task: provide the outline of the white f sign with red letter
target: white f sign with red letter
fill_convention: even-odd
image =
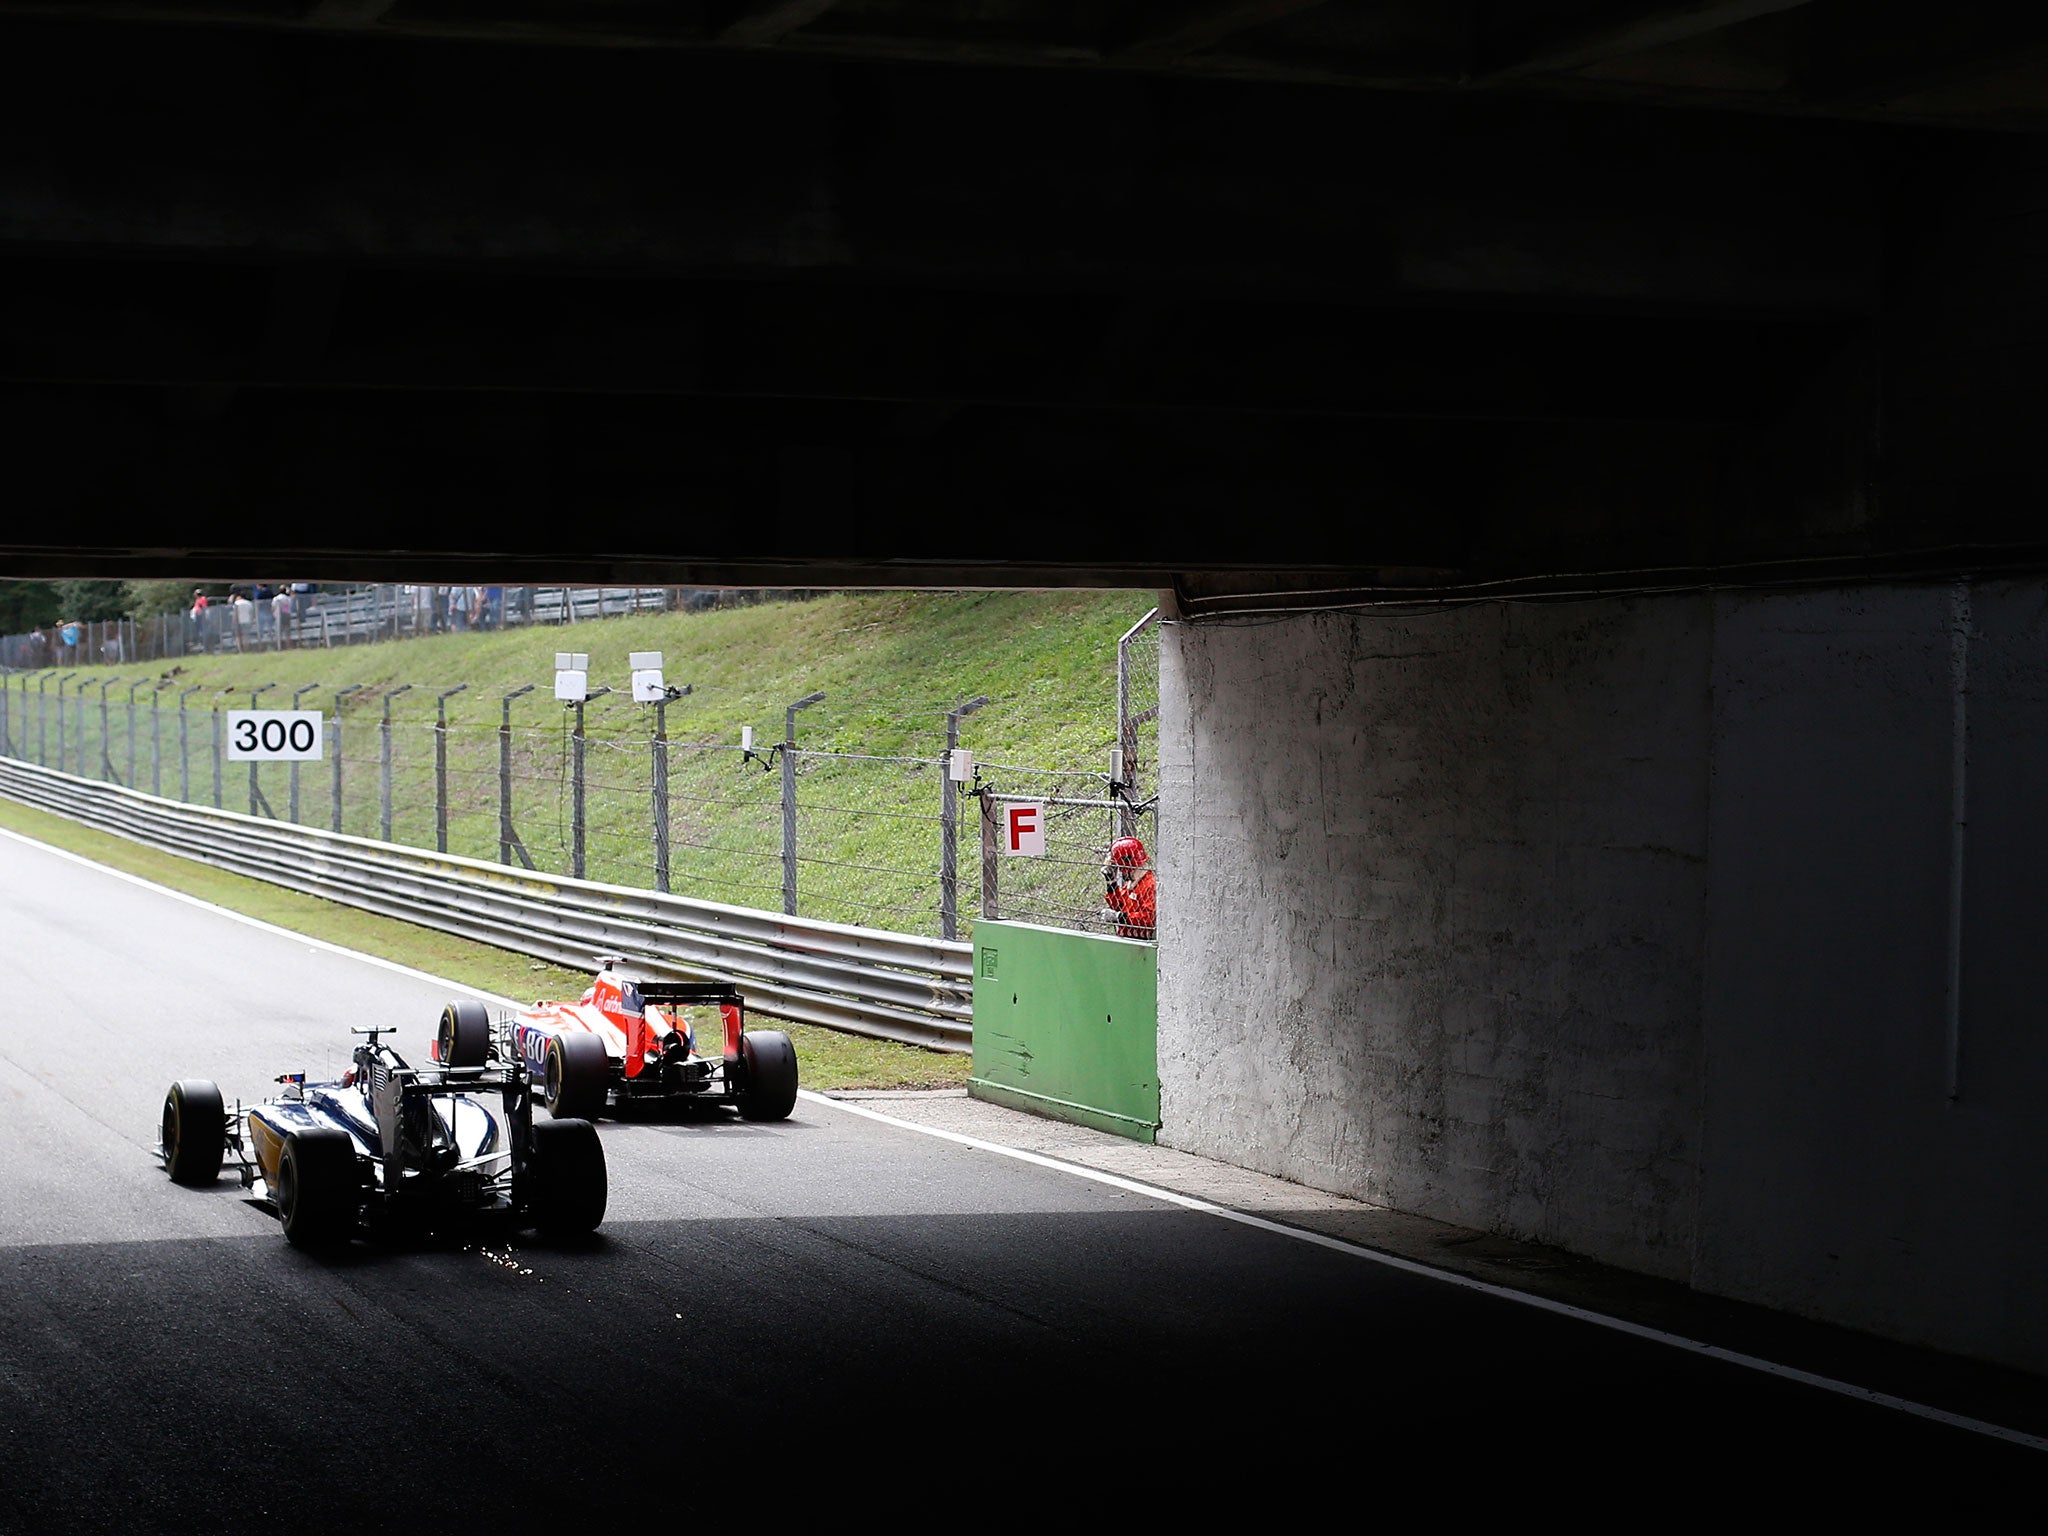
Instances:
[[[1037,802],[1008,803],[1004,808],[1004,849],[1008,855],[1043,856],[1045,852],[1045,823],[1044,804]]]

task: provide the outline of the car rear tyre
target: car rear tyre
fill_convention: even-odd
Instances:
[[[472,999],[448,1002],[441,1014],[437,1039],[439,1061],[445,1066],[465,1068],[482,1066],[488,1058],[491,1042],[491,1027],[488,1012],[481,1002]]]
[[[748,1120],[767,1121],[786,1119],[793,1110],[798,1090],[798,1065],[791,1038],[782,1031],[749,1031],[741,1036],[742,1077],[737,1099],[740,1114]]]
[[[347,1242],[355,1231],[359,1194],[354,1145],[346,1132],[332,1128],[315,1128],[288,1135],[280,1154],[275,1196],[286,1238],[295,1246],[306,1249],[329,1249]]]
[[[187,1080],[173,1083],[163,1106],[161,1138],[167,1172],[174,1183],[196,1186],[212,1183],[217,1177],[223,1162],[226,1137],[226,1117],[221,1092],[210,1080]]]
[[[559,1120],[596,1118],[605,1107],[611,1065],[602,1041],[594,1034],[578,1031],[555,1035],[547,1047],[542,1095],[551,1116]]]
[[[608,1179],[602,1144],[595,1127],[588,1120],[564,1119],[533,1122],[529,1172],[531,1196],[527,1215],[532,1224],[548,1237],[572,1237],[589,1233],[601,1223],[608,1201]]]

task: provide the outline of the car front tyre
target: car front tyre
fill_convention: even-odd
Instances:
[[[209,1185],[217,1178],[223,1162],[226,1139],[226,1118],[222,1094],[210,1080],[186,1080],[173,1083],[167,1094],[162,1113],[161,1139],[166,1169],[174,1183],[193,1186]]]
[[[482,1003],[473,999],[450,1001],[442,1010],[437,1033],[437,1056],[443,1067],[470,1068],[484,1065],[491,1050],[491,1026],[488,1012]]]

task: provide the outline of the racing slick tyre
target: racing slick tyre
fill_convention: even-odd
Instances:
[[[275,1196],[286,1238],[296,1247],[318,1250],[341,1246],[353,1236],[357,1219],[359,1191],[354,1146],[347,1132],[337,1128],[314,1128],[289,1134],[280,1153]]]
[[[532,1122],[528,1219],[547,1237],[572,1237],[589,1233],[600,1224],[608,1201],[608,1179],[602,1144],[595,1127],[588,1120],[562,1119]]]
[[[197,1186],[214,1182],[222,1167],[226,1138],[226,1117],[222,1095],[216,1085],[207,1080],[186,1080],[171,1085],[162,1110],[161,1139],[166,1170],[174,1183]]]
[[[555,1035],[547,1047],[543,1077],[543,1099],[553,1119],[595,1119],[605,1108],[611,1065],[602,1041],[594,1034],[576,1031]]]
[[[488,1012],[481,1002],[470,999],[448,1002],[441,1015],[437,1037],[437,1057],[442,1066],[464,1068],[481,1066],[486,1062],[491,1048],[491,1027]]]
[[[738,1111],[745,1119],[762,1121],[786,1119],[793,1110],[798,1090],[798,1064],[790,1037],[782,1031],[748,1031],[741,1036],[741,1080],[737,1096]]]

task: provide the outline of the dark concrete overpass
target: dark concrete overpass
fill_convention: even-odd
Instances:
[[[2038,560],[2039,249],[2046,23],[1979,4],[1744,1],[1523,7],[1284,0],[1100,8],[863,0],[592,6],[568,0],[0,4],[0,388],[15,483],[0,561],[5,574],[450,575],[757,584],[1130,584],[1214,595],[1543,579],[1613,588],[1795,573],[2010,566]]]

